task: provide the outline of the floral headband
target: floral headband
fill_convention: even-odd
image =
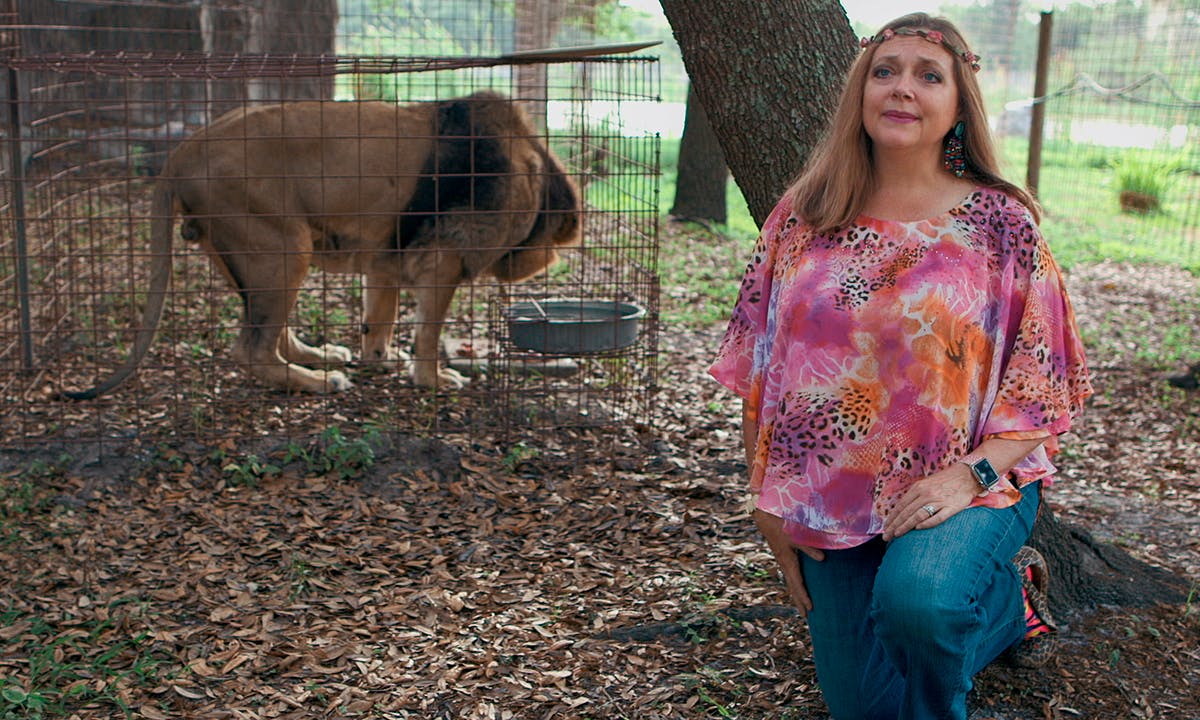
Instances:
[[[948,41],[940,31],[906,27],[892,29],[886,29],[872,37],[865,37],[860,40],[860,47],[865,48],[872,44],[880,44],[898,35],[913,36],[919,36],[931,43],[940,45],[967,63],[970,68],[977,73],[980,69],[980,56],[968,50],[962,49]]]

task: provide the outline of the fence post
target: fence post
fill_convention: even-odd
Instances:
[[[22,148],[21,104],[18,70],[10,65],[7,70],[8,111],[7,116],[12,191],[11,204],[15,233],[16,275],[19,312],[21,356],[23,369],[28,371],[33,369],[34,363],[32,332],[25,198],[25,169]]]
[[[1053,13],[1048,10],[1040,13],[1039,37],[1035,83],[1033,94],[1034,98],[1031,110],[1031,124],[1029,136],[1026,185],[1036,198],[1039,190],[1045,111],[1045,101],[1051,48]]]

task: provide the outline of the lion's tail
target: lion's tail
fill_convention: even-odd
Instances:
[[[88,400],[104,395],[118,386],[134,373],[147,353],[155,337],[162,314],[172,274],[172,233],[174,221],[174,193],[168,178],[160,178],[153,191],[150,249],[152,260],[151,271],[142,323],[137,332],[132,349],[126,361],[106,379],[89,389],[81,391],[63,391],[62,396],[74,400]]]

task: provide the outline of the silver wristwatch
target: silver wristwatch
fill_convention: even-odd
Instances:
[[[1001,478],[988,459],[980,454],[972,453],[964,457],[960,462],[967,465],[981,488],[980,496],[992,492],[999,483]]]

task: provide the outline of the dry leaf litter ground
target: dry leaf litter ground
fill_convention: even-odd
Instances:
[[[44,717],[133,718],[824,718],[803,621],[789,610],[772,562],[741,509],[744,471],[737,433],[737,403],[703,373],[722,329],[663,332],[663,389],[657,427],[557,438],[553,448],[518,456],[445,438],[382,437],[372,466],[358,476],[316,475],[297,462],[283,463],[281,449],[260,448],[283,469],[255,484],[233,485],[201,448],[182,447],[153,461],[120,457],[56,468],[61,448],[5,455],[0,648],[4,718],[35,717],[38,701],[56,709]],[[1093,355],[1099,394],[1074,436],[1050,501],[1062,518],[1196,583],[1200,575],[1199,394],[1173,390],[1140,357],[1176,322],[1196,323],[1197,281],[1178,270],[1102,265],[1076,269],[1069,280]],[[1066,617],[1063,654],[1042,672],[993,667],[982,673],[972,696],[973,718],[1200,718],[1200,620],[1191,604],[1101,609]],[[669,304],[696,302],[685,291],[665,288]],[[692,239],[675,237],[682,253]]]

